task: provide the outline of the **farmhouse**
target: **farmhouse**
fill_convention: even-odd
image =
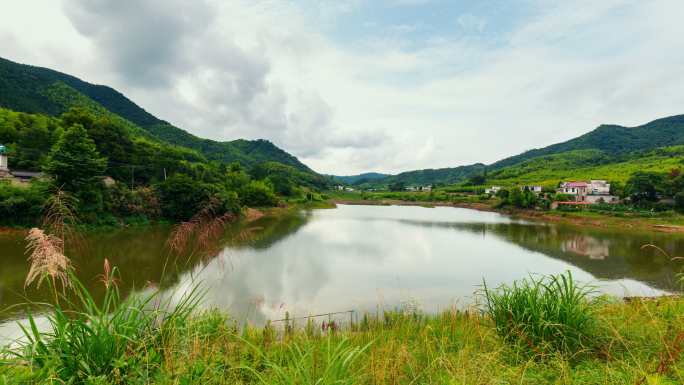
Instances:
[[[619,198],[610,194],[610,184],[603,180],[592,180],[588,182],[584,181],[578,181],[562,182],[557,192],[559,193],[573,196],[573,202],[578,203],[594,204],[599,203],[613,203],[618,202]]]
[[[502,188],[501,186],[493,186],[490,188],[485,189],[485,193],[490,195],[494,195],[498,193]]]
[[[523,191],[530,191],[536,194],[541,194],[542,192],[542,186],[534,185],[524,185],[526,186],[522,186],[519,188]]]

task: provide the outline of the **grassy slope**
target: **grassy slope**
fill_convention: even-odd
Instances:
[[[681,354],[684,319],[684,300],[677,298],[664,298],[656,301],[604,304],[598,309],[599,331],[598,339],[603,341],[596,350],[580,352],[575,356],[530,353],[505,343],[497,334],[492,321],[476,312],[467,313],[451,311],[432,316],[413,314],[394,314],[385,321],[376,321],[373,317],[356,325],[353,330],[343,330],[336,333],[322,333],[319,323],[307,329],[302,321],[292,333],[284,334],[273,330],[250,327],[241,332],[221,314],[213,312],[196,318],[169,331],[163,340],[150,342],[150,347],[159,343],[164,354],[163,360],[151,353],[139,352],[127,358],[129,377],[123,378],[114,375],[92,380],[99,384],[136,383],[171,384],[274,384],[315,383],[310,378],[324,377],[342,379],[341,384],[662,384],[679,384],[684,382],[684,361]],[[14,360],[0,366],[0,384],[30,383],[36,374],[22,362]],[[148,370],[153,373],[151,377],[145,377]]]
[[[674,168],[681,168],[684,163],[684,146],[672,146],[636,153],[611,156],[597,150],[585,150],[575,151],[536,158],[490,173],[487,184],[513,185],[520,184],[537,184],[552,187],[557,186],[558,182],[564,180],[606,179],[612,182],[625,182],[634,171],[651,171],[664,172]]]

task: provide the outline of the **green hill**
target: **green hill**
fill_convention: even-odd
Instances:
[[[451,184],[457,183],[466,180],[469,176],[483,172],[485,165],[480,163],[470,165],[451,168],[427,169],[405,172],[380,180],[384,184],[402,183],[407,186],[414,185]]]
[[[489,166],[492,169],[498,169],[519,163],[526,160],[542,156],[578,150],[595,149],[603,152],[608,155],[617,155],[637,151],[649,150],[661,147],[684,144],[684,115],[677,115],[656,120],[637,127],[627,127],[616,125],[602,125],[590,132],[579,137],[560,143],[539,149],[535,149],[496,162]]]
[[[392,175],[373,172],[369,172],[356,175],[345,176],[329,175],[325,175],[331,178],[334,182],[338,183],[349,184],[361,184],[383,179],[391,176]]]
[[[614,181],[625,181],[633,171],[664,171],[684,165],[684,155],[680,146],[684,144],[684,115],[677,115],[656,120],[637,127],[627,127],[616,125],[602,125],[590,132],[581,136],[567,141],[506,158],[486,166],[487,184],[505,184],[533,183],[552,186],[561,180],[598,178]],[[444,184],[456,184],[465,182],[469,177],[476,175],[485,175],[484,164],[476,164],[449,168],[411,171],[371,181],[364,186],[369,187],[387,186],[400,181],[406,185]]]
[[[30,113],[40,113],[52,116],[58,116],[72,107],[81,107],[99,116],[105,115],[113,119],[123,122],[131,131],[167,142],[197,150],[210,160],[216,160],[228,163],[236,161],[250,167],[262,162],[273,161],[288,165],[305,172],[314,172],[293,156],[266,140],[240,140],[221,142],[199,138],[152,115],[117,91],[107,86],[91,84],[72,76],[49,69],[16,63],[0,57],[0,107],[16,111]]]

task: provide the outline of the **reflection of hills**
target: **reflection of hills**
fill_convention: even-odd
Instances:
[[[164,288],[176,285],[183,274],[191,270],[201,262],[210,262],[199,255],[186,255],[176,256],[169,252],[166,243],[171,229],[167,226],[153,226],[110,231],[99,231],[85,234],[85,241],[76,248],[68,248],[67,252],[76,270],[77,275],[91,292],[97,302],[104,294],[104,288],[96,277],[102,273],[104,259],[108,258],[112,265],[118,267],[121,277],[119,287],[123,296],[134,290],[142,289],[150,283]],[[25,289],[23,284],[29,268],[24,251],[25,245],[23,234],[0,236],[0,246],[2,261],[0,272],[0,320],[14,315],[3,312],[5,308],[19,304],[26,303],[28,298],[35,302],[50,302],[51,298],[46,284],[37,289],[33,286]],[[311,213],[297,213],[270,217],[264,217],[252,222],[239,222],[229,227],[221,242],[222,247],[232,246],[265,249],[293,234],[310,219]]]
[[[684,238],[671,234],[625,232],[597,228],[587,229],[558,225],[546,225],[519,223],[502,223],[498,224],[401,221],[405,223],[420,226],[450,228],[461,231],[465,231],[486,236],[493,235],[529,250],[541,253],[553,258],[562,260],[588,272],[599,279],[634,279],[656,288],[671,291],[678,290],[676,274],[683,268],[681,263],[674,262],[652,248],[642,249],[644,244],[655,244],[674,257],[684,249]]]
[[[295,213],[282,215],[266,216],[252,222],[240,223],[229,230],[228,236],[224,238],[226,246],[249,247],[256,249],[266,249],[288,237],[295,233],[311,219],[312,213],[308,210]]]

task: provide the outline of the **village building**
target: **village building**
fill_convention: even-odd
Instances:
[[[536,194],[541,194],[543,189],[542,186],[536,185],[524,185],[526,186],[522,186],[519,188],[523,191],[530,191]]]
[[[407,191],[416,192],[420,192],[420,191],[424,192],[428,192],[432,191],[432,187],[431,185],[428,185],[424,186],[409,186],[404,189]]]
[[[6,178],[11,176],[9,171],[8,162],[8,158],[6,152],[6,148],[4,145],[0,145],[0,178]]]
[[[502,187],[500,186],[493,186],[490,188],[485,189],[485,194],[494,195],[501,191]]]
[[[616,203],[619,199],[617,196],[610,195],[610,184],[603,180],[592,180],[588,182],[582,181],[578,181],[562,182],[557,192],[559,193],[573,196],[573,200],[565,203],[582,203],[586,204],[609,203]]]
[[[7,149],[4,145],[0,145],[0,180],[8,180],[12,183],[27,183],[31,180],[35,178],[43,178],[44,174],[40,172],[27,171],[15,170],[10,170],[8,160]]]

